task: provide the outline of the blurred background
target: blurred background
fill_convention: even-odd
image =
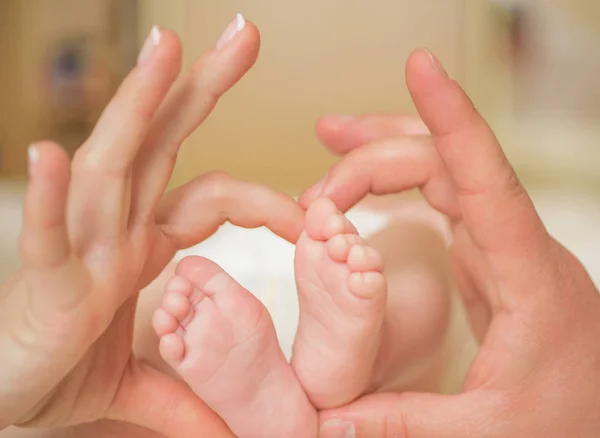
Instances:
[[[600,69],[600,1],[594,0],[328,0],[277,1],[253,0],[0,0],[0,212],[5,230],[0,236],[0,280],[19,264],[16,249],[22,195],[26,179],[26,150],[29,143],[41,139],[55,139],[72,153],[89,134],[99,114],[128,70],[134,65],[138,50],[154,23],[177,30],[184,42],[186,66],[213,44],[236,12],[241,12],[261,28],[263,44],[258,64],[222,101],[214,114],[183,147],[172,184],[180,184],[208,170],[221,169],[239,177],[263,183],[294,194],[318,180],[334,160],[317,142],[313,124],[323,113],[414,112],[404,84],[404,63],[409,53],[417,47],[428,47],[438,55],[451,75],[467,89],[477,106],[492,124],[551,231],[581,258],[599,281],[595,252],[600,243]]]

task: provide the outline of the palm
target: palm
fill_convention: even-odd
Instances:
[[[93,421],[105,417],[114,400],[124,377],[135,365],[132,349],[135,313],[139,290],[158,275],[174,254],[167,249],[172,245],[156,245],[163,239],[167,243],[165,238],[154,224],[145,230],[135,230],[130,234],[141,237],[131,238],[128,244],[106,254],[106,259],[90,267],[81,265],[93,289],[83,294],[94,301],[89,305],[97,314],[86,313],[86,319],[104,321],[97,329],[103,334],[90,346],[83,342],[80,348],[85,349],[84,355],[53,391],[51,402],[44,406],[42,414],[35,419],[35,424],[46,426],[76,424]],[[64,328],[74,332],[80,330],[80,320],[69,318],[73,326]],[[82,253],[78,258],[85,261],[90,255]],[[97,386],[102,390],[89,391],[89,388]]]
[[[122,305],[117,311],[114,319],[110,324],[103,335],[93,343],[84,356],[53,391],[52,401],[44,407],[44,414],[35,418],[35,426],[65,426],[94,421],[105,417],[118,392],[120,383],[128,369],[132,365],[133,357],[132,352],[133,324],[135,308],[135,297]],[[94,386],[96,390],[90,391]]]

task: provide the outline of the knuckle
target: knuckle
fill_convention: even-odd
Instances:
[[[223,171],[211,171],[196,179],[196,184],[204,190],[208,190],[212,198],[223,198],[228,197],[231,193],[231,185],[233,178],[227,173]]]
[[[131,167],[128,162],[124,164],[119,162],[107,163],[100,163],[101,160],[86,146],[84,144],[75,154],[72,161],[71,167],[72,175],[87,179],[91,177],[104,177],[108,179],[121,180],[125,179],[130,175]]]
[[[192,184],[192,191],[203,192],[206,197],[213,202],[222,203],[235,195],[235,188],[231,186],[235,180],[227,172],[221,171],[211,171],[195,179]]]
[[[233,179],[227,172],[223,171],[209,171],[200,178],[207,183],[218,185],[229,184]]]

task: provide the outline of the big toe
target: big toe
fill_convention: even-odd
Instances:
[[[306,232],[311,239],[320,241],[324,241],[328,240],[334,236],[340,234],[357,234],[357,231],[353,224],[338,210],[332,201],[326,198],[322,198],[314,202],[309,208],[306,214],[305,221],[305,228]]]
[[[183,276],[198,290],[212,302],[221,313],[222,317],[236,322],[233,326],[242,328],[245,333],[248,327],[256,326],[262,315],[262,306],[256,298],[223,270],[219,265],[203,257],[190,256],[181,260],[176,269],[177,274]]]
[[[226,275],[220,266],[208,259],[198,256],[189,256],[184,258],[178,263],[175,271],[176,275],[180,276],[186,279],[198,290],[205,291],[207,284],[216,277]]]

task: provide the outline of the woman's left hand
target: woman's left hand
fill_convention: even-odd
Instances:
[[[481,348],[470,368],[461,394],[451,396],[427,394],[378,394],[367,396],[345,407],[323,413],[324,426],[321,437],[495,438],[502,437],[597,437],[600,430],[600,297],[594,284],[579,261],[549,235],[494,134],[459,85],[448,77],[437,60],[426,51],[417,51],[409,59],[407,66],[407,84],[422,120],[397,116],[368,116],[353,120],[328,118],[322,120],[319,130],[330,150],[348,154],[331,169],[325,181],[304,194],[301,201],[305,206],[317,197],[329,197],[342,210],[346,210],[369,193],[386,195],[418,187],[430,204],[453,220],[453,236],[450,257],[474,330],[481,341]]]
[[[0,351],[7,347],[0,374],[0,429],[12,423],[27,427],[57,427],[89,422],[105,418],[130,422],[174,438],[219,437],[232,436],[222,421],[195,396],[187,386],[139,362],[132,354],[133,323],[139,291],[158,275],[178,250],[203,241],[226,220],[248,228],[264,225],[291,242],[301,233],[303,212],[291,198],[265,188],[235,180],[221,173],[207,174],[163,197],[181,143],[211,112],[220,96],[237,82],[254,63],[259,49],[259,35],[254,25],[235,20],[216,48],[205,53],[178,81],[182,48],[176,35],[164,29],[152,31],[138,63],[103,114],[90,138],[78,151],[70,168],[66,153],[52,143],[38,143],[32,151],[21,244],[24,269],[0,289],[0,299],[6,300],[0,308]]]

